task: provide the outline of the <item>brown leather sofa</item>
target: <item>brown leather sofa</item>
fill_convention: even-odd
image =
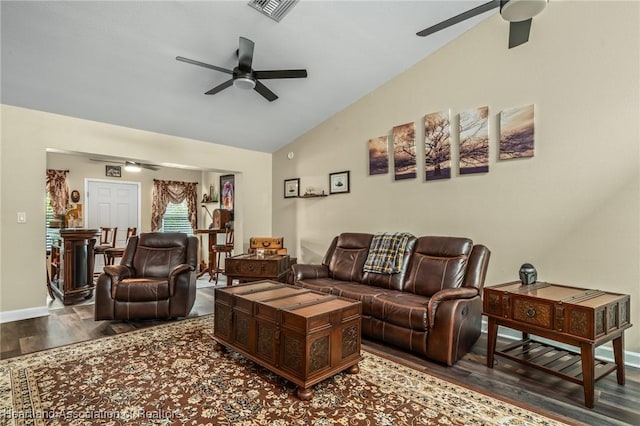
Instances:
[[[105,320],[116,319],[120,320],[186,317],[194,305],[196,293],[196,272],[198,239],[182,233],[143,233],[138,236],[130,237],[120,264],[105,266],[104,271],[98,279],[95,292],[95,320]]]
[[[474,245],[472,241],[466,238],[433,236],[411,237],[405,247],[400,272],[392,274],[363,272],[373,235],[362,233],[343,233],[333,239],[321,265],[292,265],[295,285],[361,301],[363,310],[362,321],[362,331],[364,336],[382,341],[423,355],[430,359],[450,366],[469,351],[480,335],[482,307],[481,295],[491,251],[482,245]]]

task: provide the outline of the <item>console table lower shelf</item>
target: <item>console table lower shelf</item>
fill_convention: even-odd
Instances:
[[[559,347],[527,338],[523,339],[494,350],[492,356],[487,355],[487,366],[493,368],[494,354],[556,376],[582,386],[585,394],[585,405],[592,409],[594,405],[594,386],[596,381],[614,371],[617,371],[617,382],[621,385],[625,385],[624,367],[622,363],[618,364],[594,358],[594,348],[590,346],[583,346],[579,352],[563,349]],[[615,347],[622,344],[622,335],[613,341],[616,357],[621,356],[623,351],[622,347],[616,350]]]

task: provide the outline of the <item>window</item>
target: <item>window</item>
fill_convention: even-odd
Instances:
[[[186,198],[184,201],[178,204],[169,202],[162,220],[162,226],[160,230],[162,232],[180,232],[185,233],[188,235],[193,235],[193,230],[190,222],[188,218],[189,217],[187,203]]]
[[[51,200],[49,192],[46,192],[45,208],[46,232],[46,252],[50,254],[51,247],[54,240],[60,237],[59,233],[59,229],[52,228],[50,224],[55,217],[51,204]]]

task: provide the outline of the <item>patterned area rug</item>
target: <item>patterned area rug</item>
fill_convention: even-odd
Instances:
[[[0,361],[0,425],[41,425],[45,424],[86,425],[96,424],[117,425],[459,425],[557,425],[562,423],[417,371],[364,351],[358,375],[342,373],[315,386],[313,400],[302,402],[295,395],[294,385],[232,351],[216,352],[213,348],[213,315],[176,322]]]

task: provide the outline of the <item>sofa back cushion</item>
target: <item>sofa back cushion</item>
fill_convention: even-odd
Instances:
[[[402,265],[399,273],[388,274],[384,274],[369,272],[364,272],[363,274],[362,283],[378,287],[395,290],[402,290],[406,277],[411,258],[417,239],[415,236],[411,236],[408,241],[402,254]]]
[[[454,237],[438,237],[429,236],[418,238],[416,243],[408,277],[403,290],[425,296],[430,297],[438,291],[445,288],[458,288],[463,285],[469,256],[473,247],[473,243],[470,239]]]
[[[338,238],[328,265],[331,277],[338,280],[362,282],[363,272],[363,267],[366,260],[369,248],[373,235],[361,233],[343,233]]]
[[[138,277],[146,277],[167,278],[171,270],[176,266],[183,263],[187,263],[187,254],[188,238],[186,234],[180,233],[143,233],[139,236],[137,246],[133,259],[133,267]]]

